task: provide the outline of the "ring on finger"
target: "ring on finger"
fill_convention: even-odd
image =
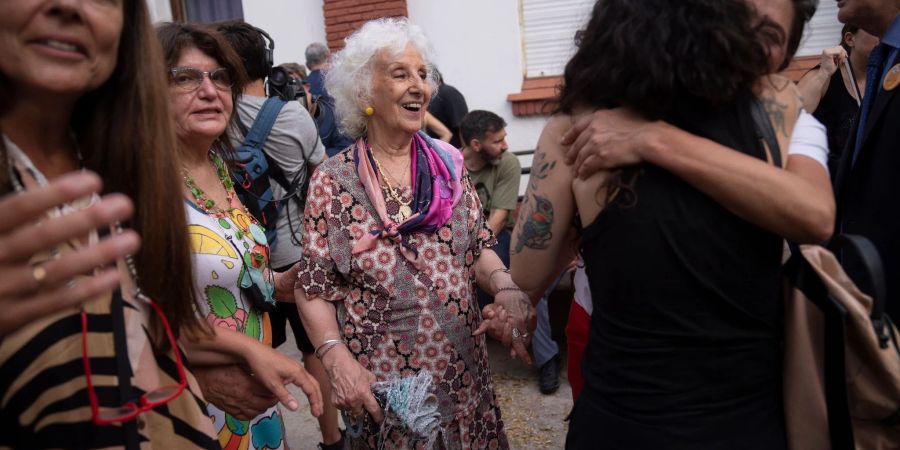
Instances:
[[[517,339],[521,338],[524,336],[523,335],[518,328],[514,327],[513,327],[511,332],[512,338]]]
[[[42,287],[47,277],[47,271],[42,262],[38,262],[31,265],[31,275],[33,280],[35,284],[38,289]]]

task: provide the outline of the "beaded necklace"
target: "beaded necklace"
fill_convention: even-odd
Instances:
[[[194,180],[186,170],[182,171],[184,182],[190,191],[198,208],[208,215],[218,218],[231,217],[237,228],[235,235],[238,239],[242,239],[244,235],[249,235],[257,244],[267,247],[267,239],[264,231],[253,216],[239,207],[236,201],[236,193],[234,189],[234,183],[231,178],[224,160],[217,153],[210,151],[208,156],[216,168],[217,176],[225,189],[227,201],[230,208],[226,209],[216,205],[215,201],[206,197],[204,191],[197,186]]]
[[[213,218],[213,222],[218,226],[235,249],[241,253],[237,245],[232,241],[226,229],[230,227],[225,217],[230,217],[235,226],[234,236],[241,241],[248,235],[256,245],[251,247],[245,240],[243,247],[248,251],[241,257],[243,265],[239,284],[242,289],[242,296],[245,289],[255,285],[259,288],[259,295],[253,295],[249,298],[255,306],[265,311],[270,311],[270,307],[274,305],[273,295],[274,289],[274,274],[268,270],[269,248],[265,232],[252,215],[245,211],[236,196],[234,185],[224,161],[217,153],[210,151],[209,158],[215,166],[217,175],[225,190],[229,206],[227,210],[217,205],[214,200],[207,198],[203,190],[199,188],[187,170],[183,170],[184,183],[190,191],[199,209]]]

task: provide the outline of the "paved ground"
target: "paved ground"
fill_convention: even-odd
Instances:
[[[565,361],[563,361],[563,373],[560,389],[552,395],[544,396],[538,391],[536,370],[517,360],[511,360],[507,351],[498,343],[489,339],[489,349],[495,386],[512,449],[563,449],[567,424],[564,420],[572,406],[571,389],[566,380]],[[308,413],[304,395],[297,388],[291,390],[303,404],[299,412],[295,413],[285,410],[284,418],[287,431],[287,442],[293,450],[314,449],[321,438],[316,420]],[[289,328],[287,342],[278,349],[300,359],[300,353],[293,344],[294,340]]]

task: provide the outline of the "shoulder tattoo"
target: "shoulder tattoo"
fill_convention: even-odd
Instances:
[[[766,96],[760,99],[767,114],[774,128],[782,134],[782,136],[788,136],[785,121],[785,113],[787,109],[787,105],[779,102],[774,96]]]

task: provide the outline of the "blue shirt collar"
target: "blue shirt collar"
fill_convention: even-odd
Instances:
[[[886,31],[884,35],[880,41],[894,48],[900,48],[900,15],[898,15],[893,21]]]

